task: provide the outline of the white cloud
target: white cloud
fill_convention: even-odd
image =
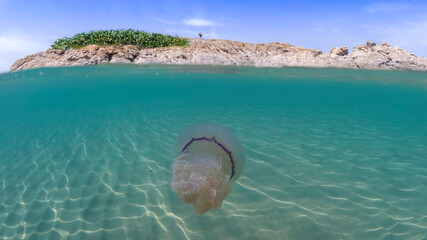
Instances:
[[[213,22],[208,20],[202,19],[192,18],[194,19],[189,19],[183,20],[184,24],[190,26],[200,27],[209,26],[215,26],[219,25]]]
[[[175,22],[171,21],[158,18],[154,18],[156,21],[167,24],[178,24]]]
[[[25,53],[33,51],[40,49],[46,45],[42,43],[37,39],[33,37],[21,35],[13,34],[9,34],[5,33],[7,34],[0,34],[0,51],[3,52],[10,52]]]
[[[20,58],[25,57],[26,55],[42,51],[44,51],[50,47],[49,43],[43,42],[33,37],[25,35],[13,33],[2,33],[0,36],[0,72],[4,72],[8,71],[10,67],[14,62]]]
[[[327,27],[329,28],[319,27],[315,27],[314,30],[314,32],[323,33],[335,34],[340,32],[341,31],[340,29],[335,27],[336,28],[331,28]]]
[[[377,3],[373,3],[365,7],[365,9],[368,13],[383,12],[388,12],[405,10],[411,8],[411,5],[410,5],[406,3],[393,3],[379,2]]]

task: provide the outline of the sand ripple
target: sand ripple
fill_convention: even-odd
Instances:
[[[334,85],[318,91],[292,82],[282,85],[275,82],[261,86],[248,80],[244,89],[236,76],[234,82],[220,82],[221,87],[214,85],[210,76],[200,86],[181,75],[183,85],[171,87],[169,83],[161,83],[168,73],[156,75],[158,83],[130,80],[128,88],[121,86],[116,79],[92,79],[94,86],[83,80],[76,85],[65,86],[73,93],[68,93],[58,85],[57,91],[47,92],[43,88],[31,90],[23,106],[18,95],[8,99],[28,111],[0,125],[0,239],[426,239],[427,225],[427,162],[427,129],[421,124],[427,117],[415,114],[418,102],[427,100],[426,94],[401,99],[402,105],[414,101],[406,110],[395,110],[370,92],[387,91],[376,85],[372,89],[362,85]],[[247,165],[242,176],[232,187],[232,192],[220,208],[201,216],[196,216],[191,206],[182,203],[170,186],[174,144],[179,133],[191,123],[214,121],[233,128],[242,141],[247,151]],[[358,87],[365,99],[360,99],[351,95],[353,87]],[[152,92],[159,87],[164,95]],[[60,104],[51,101],[59,97]]]

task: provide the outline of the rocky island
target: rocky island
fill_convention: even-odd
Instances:
[[[75,49],[51,49],[44,52],[32,54],[16,61],[9,70],[13,71],[43,67],[89,65],[108,63],[160,64],[186,64],[209,65],[226,65],[268,67],[282,67],[293,66],[297,67],[338,68],[371,69],[396,70],[427,71],[427,58],[422,58],[410,53],[396,46],[392,47],[387,43],[378,44],[371,42],[354,47],[350,55],[347,47],[334,47],[328,54],[318,50],[296,47],[287,43],[272,42],[268,44],[255,44],[229,40],[207,39],[188,39],[188,46],[178,46],[155,48],[148,48],[132,45],[115,45],[105,46],[91,45]]]

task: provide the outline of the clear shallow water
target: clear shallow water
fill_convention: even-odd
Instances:
[[[103,66],[39,69],[0,75],[0,239],[271,239],[427,239],[427,93],[427,73],[362,71],[329,69],[263,69],[228,67],[107,65]],[[232,191],[221,208],[201,216],[195,214],[192,206],[183,204],[171,187],[173,152],[176,138],[186,127],[199,122],[216,122],[233,129],[246,149],[247,161],[242,175],[232,186]]]

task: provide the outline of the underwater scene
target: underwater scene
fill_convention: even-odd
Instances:
[[[261,68],[243,67],[151,65],[143,66],[121,64],[77,67],[43,68],[0,74],[0,239],[296,239],[427,239],[427,73],[418,72],[296,68]]]

